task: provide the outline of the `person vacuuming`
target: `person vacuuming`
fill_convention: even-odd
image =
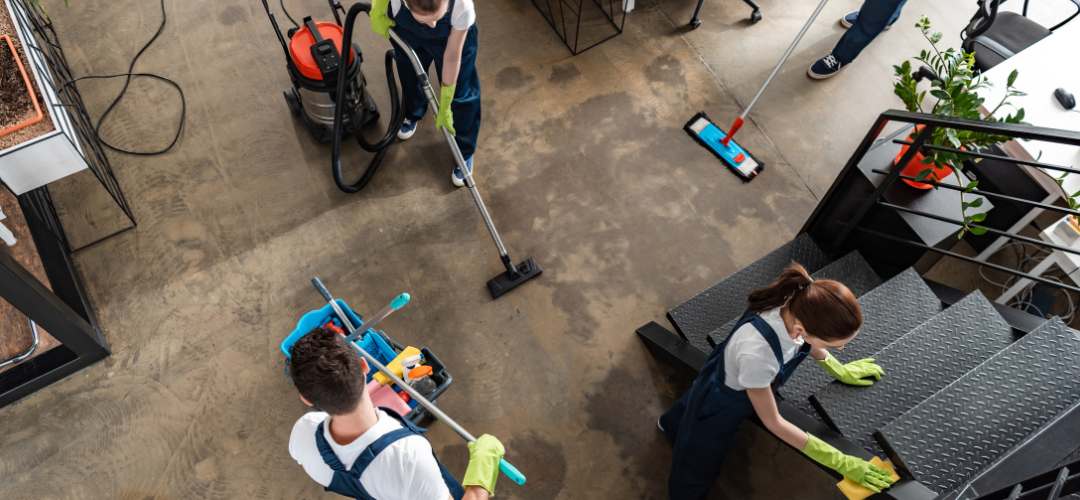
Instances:
[[[480,80],[475,65],[478,44],[475,9],[472,0],[410,0],[407,5],[404,0],[375,0],[372,4],[370,19],[372,30],[389,39],[389,29],[396,26],[396,33],[413,48],[424,69],[434,63],[441,85],[436,127],[444,127],[453,134],[471,174],[481,118],[481,99]],[[405,119],[398,133],[398,139],[407,140],[415,133],[417,124],[426,112],[427,98],[415,74],[410,72],[411,64],[408,57],[397,43],[391,40],[395,48],[399,76],[402,88],[402,103],[405,113]],[[451,179],[456,186],[461,187],[465,184],[460,169],[456,166]]]
[[[748,308],[727,339],[712,351],[691,388],[657,422],[667,439],[675,446],[669,485],[671,499],[690,500],[704,499],[716,479],[745,419],[755,413],[770,432],[811,458],[876,493],[894,482],[889,472],[857,457],[846,455],[787,421],[779,414],[773,392],[783,385],[808,354],[839,381],[854,385],[872,385],[871,377],[880,380],[884,370],[869,358],[841,365],[826,349],[841,349],[856,336],[863,323],[861,310],[854,296],[847,287],[833,280],[813,280],[801,265],[792,263],[773,284],[754,291],[748,297]]]
[[[303,467],[310,477],[330,491],[347,497],[364,500],[485,500],[493,496],[504,448],[497,438],[485,434],[469,444],[470,460],[463,481],[459,483],[439,461],[421,429],[391,410],[373,407],[365,386],[369,364],[351,349],[341,334],[331,329],[319,327],[312,330],[292,345],[289,370],[303,402],[322,410],[305,414],[294,424],[289,443],[290,454]]]

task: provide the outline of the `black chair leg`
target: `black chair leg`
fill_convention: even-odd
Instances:
[[[695,12],[690,22],[691,29],[697,29],[701,25],[701,21],[699,18],[699,14],[703,4],[705,0],[698,0]]]
[[[753,0],[742,0],[747,4],[753,9],[751,16],[751,22],[755,23],[759,22],[762,18],[759,5]]]

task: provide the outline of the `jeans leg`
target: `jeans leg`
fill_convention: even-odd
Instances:
[[[841,64],[850,64],[861,52],[867,46],[892,22],[898,17],[901,9],[906,0],[865,0],[860,10],[855,23],[843,35],[831,53]]]
[[[477,46],[477,28],[475,23],[468,32],[462,53],[456,85],[454,98],[451,107],[456,134],[455,139],[462,155],[466,160],[473,156],[476,148],[481,119],[481,99],[480,80],[475,65]],[[438,74],[441,82],[442,76],[442,58],[440,54],[435,59]]]

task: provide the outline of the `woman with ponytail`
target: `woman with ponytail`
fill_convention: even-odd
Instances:
[[[846,455],[787,421],[779,415],[773,392],[784,384],[807,354],[838,380],[851,385],[871,385],[870,376],[879,380],[884,371],[869,358],[842,365],[825,349],[841,349],[856,336],[863,322],[860,306],[848,288],[834,280],[813,280],[801,265],[793,262],[773,284],[752,292],[748,299],[748,308],[727,339],[713,350],[691,388],[657,423],[675,448],[668,493],[673,500],[703,500],[716,479],[746,417],[755,413],[773,434],[813,459],[877,493],[894,482],[889,473],[859,458]]]

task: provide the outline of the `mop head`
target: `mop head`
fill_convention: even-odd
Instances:
[[[691,137],[700,144],[708,149],[736,174],[745,181],[749,181],[756,177],[763,169],[765,165],[741,147],[733,140],[726,146],[720,141],[727,135],[708,119],[704,112],[699,112],[683,127]]]

